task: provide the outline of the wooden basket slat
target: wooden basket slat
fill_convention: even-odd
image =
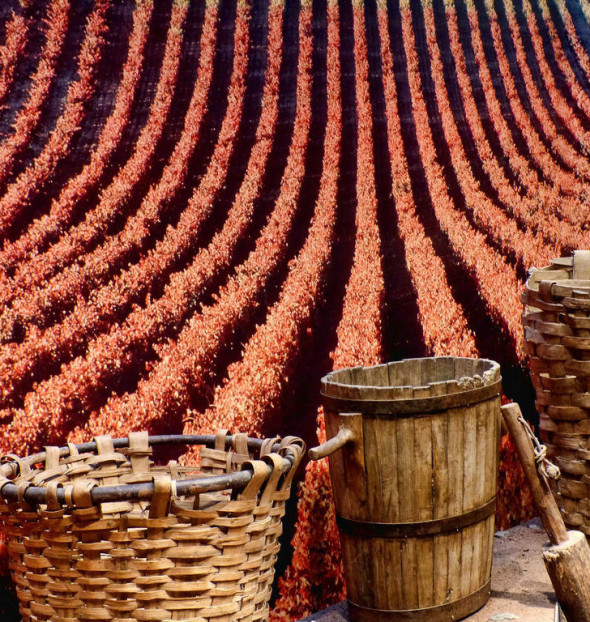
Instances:
[[[564,475],[556,487],[557,500],[568,526],[590,533],[590,504],[588,500],[590,465],[590,280],[584,280],[587,276],[588,252],[576,251],[573,257],[559,258],[552,261],[550,265],[532,272],[526,284],[522,299],[524,304],[523,323],[531,376],[536,392],[536,406],[539,412],[541,435]]]

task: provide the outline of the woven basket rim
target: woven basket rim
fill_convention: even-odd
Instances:
[[[213,475],[201,475],[197,478],[175,480],[175,489],[179,495],[191,495],[228,489],[233,490],[243,488],[251,481],[254,473],[246,461],[242,470],[227,474]],[[45,461],[46,452],[40,452],[24,458],[13,455],[1,456],[0,461],[0,499],[8,504],[19,501],[19,487],[11,482],[11,478],[17,477],[23,463],[31,466]],[[94,505],[114,501],[149,500],[154,492],[154,482],[120,484],[115,486],[95,486],[90,493]],[[170,444],[215,446],[216,435],[148,435],[148,445],[153,446]],[[283,458],[283,466],[285,475],[290,469],[297,467],[300,457],[295,455],[293,445],[299,445],[303,453],[305,446],[303,441],[296,437],[285,437],[283,443],[289,439],[290,443],[280,449],[280,440],[278,436],[271,449],[280,453]],[[46,487],[31,485],[24,491],[23,500],[30,505],[38,505],[46,502]],[[93,453],[97,448],[97,443],[92,441],[75,445],[79,453]],[[265,441],[272,440],[247,437],[248,449],[260,449]],[[129,446],[129,436],[112,440],[114,449],[121,449]],[[69,456],[71,451],[70,445],[60,447],[60,458]],[[57,490],[57,500],[65,503],[65,489],[61,488]],[[226,448],[230,447],[235,436],[228,433],[225,438]],[[272,467],[269,463],[267,479],[272,473]]]

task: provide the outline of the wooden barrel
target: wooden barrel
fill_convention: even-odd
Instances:
[[[489,598],[494,529],[494,517],[500,434],[499,417],[501,383],[499,365],[491,360],[442,357],[406,360],[367,368],[361,367],[336,371],[321,379],[328,439],[350,429],[354,440],[330,456],[330,469],[342,548],[350,614],[352,622],[413,621],[448,621],[461,619],[483,606]]]

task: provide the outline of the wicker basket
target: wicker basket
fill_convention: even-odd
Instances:
[[[305,449],[302,440],[294,438],[259,440],[221,432],[214,436],[148,437],[147,433],[133,433],[127,439],[95,438],[95,442],[61,448],[49,447],[42,453],[22,460],[14,456],[5,457],[0,473],[0,513],[8,539],[9,561],[24,621],[106,621],[123,619],[150,622],[177,620],[228,622],[266,620],[283,513],[294,473]],[[152,446],[166,443],[203,445],[200,451],[200,469],[179,466],[174,460],[164,467],[154,467],[149,458]]]
[[[536,404],[540,417],[541,436],[547,445],[548,453],[559,466],[562,474],[557,483],[557,500],[567,525],[590,535],[590,293],[590,251],[576,251],[573,257],[555,259],[550,266],[531,272],[522,299],[524,306],[523,323],[525,331],[525,349],[528,354],[532,380],[536,390]]]

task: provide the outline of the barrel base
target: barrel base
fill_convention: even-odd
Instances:
[[[348,601],[349,615],[351,622],[454,622],[462,619],[473,613],[485,605],[489,599],[491,591],[491,578],[487,583],[475,592],[461,599],[433,607],[409,610],[383,610],[364,607]]]

